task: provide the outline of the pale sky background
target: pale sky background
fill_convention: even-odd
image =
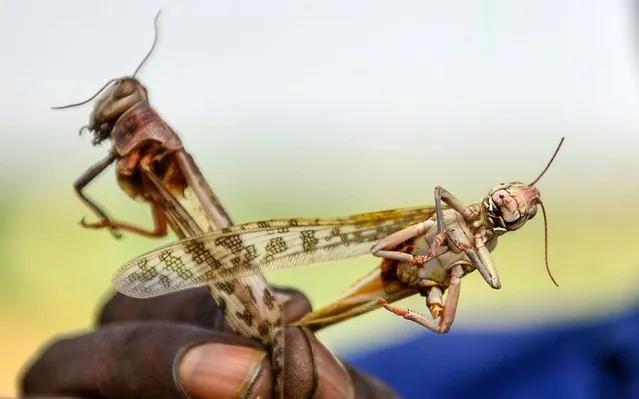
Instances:
[[[150,91],[151,102],[179,133],[203,166],[237,169],[257,183],[272,179],[273,171],[255,170],[246,164],[273,163],[286,181],[295,181],[291,169],[298,162],[309,162],[312,151],[318,153],[315,163],[348,162],[356,169],[352,175],[323,177],[350,180],[366,174],[368,180],[394,173],[390,169],[413,168],[415,158],[444,159],[453,152],[500,168],[494,157],[512,165],[514,176],[533,177],[562,134],[568,136],[561,169],[586,170],[592,182],[607,181],[604,165],[618,176],[637,177],[639,111],[639,63],[635,58],[630,3],[619,1],[501,1],[478,2],[338,1],[244,1],[133,1],[0,1],[0,50],[2,54],[0,88],[1,177],[20,164],[33,177],[52,172],[50,162],[79,171],[101,156],[107,147],[91,150],[88,138],[77,138],[77,129],[88,121],[91,106],[65,111],[50,111],[47,107],[85,100],[110,78],[132,73],[153,40],[152,20],[161,7],[159,47],[138,76]],[[533,166],[521,161],[521,154],[535,154]],[[463,179],[461,170],[449,172],[449,181]],[[373,161],[388,154],[394,157],[383,165]]]

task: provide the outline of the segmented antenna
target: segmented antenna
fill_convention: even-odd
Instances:
[[[159,9],[154,19],[154,39],[151,48],[147,53],[141,62],[135,70],[132,76],[134,78],[141,68],[146,62],[154,50],[156,46],[158,39],[158,28],[157,23],[159,16],[161,12],[161,9]]]
[[[103,91],[112,83],[118,80],[119,79],[111,79],[99,89],[96,93],[86,100],[82,101],[82,102],[66,105],[65,106],[51,107],[52,110],[56,110],[70,108],[78,106],[83,105],[91,101],[95,98]]]
[[[528,185],[533,186],[541,179],[541,178],[546,172],[556,157],[558,152],[562,145],[564,141],[565,137],[562,137],[553,155],[549,161],[546,166],[540,174],[534,181]]]
[[[544,227],[545,249],[545,259],[546,269],[549,276],[555,285],[559,287],[551,271],[549,266],[548,253],[548,241],[549,243],[548,234],[548,227],[547,216],[545,208],[541,199],[538,199],[538,203],[541,207],[544,221]],[[552,157],[538,177],[529,185],[534,186],[541,178],[546,172],[556,157],[564,141],[565,137],[562,137]]]
[[[554,284],[558,287],[559,286],[551,271],[549,266],[548,253],[548,229],[547,216],[545,208],[541,200],[539,200],[539,204],[542,210],[543,217],[544,221],[544,227],[545,249],[545,262],[547,273]]]
[[[159,9],[154,19],[154,39],[151,48],[147,53],[143,59],[139,64],[131,77],[135,77],[136,75],[149,58],[156,46],[158,38],[158,29],[157,22],[162,9]],[[75,107],[86,104],[94,99],[112,83],[117,81],[120,79],[111,79],[99,89],[96,93],[86,100],[76,103],[63,106],[52,107],[50,108],[54,110],[65,109]]]

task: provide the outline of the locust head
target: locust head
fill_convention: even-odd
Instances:
[[[148,102],[148,97],[146,88],[134,77],[124,77],[109,82],[113,83],[95,103],[90,118],[89,124],[80,131],[87,129],[94,135],[93,144],[97,145],[108,138],[116,122],[122,115],[136,104],[140,102]]]
[[[541,203],[540,194],[536,187],[519,182],[512,182],[507,184],[501,184],[492,189],[488,195],[486,203],[486,208],[493,224],[507,231],[513,231],[518,229],[535,216],[537,211],[537,205]]]
[[[522,227],[528,220],[533,218],[537,212],[537,206],[541,207],[544,220],[545,244],[545,255],[546,267],[549,275],[555,285],[557,284],[549,269],[548,260],[548,233],[546,212],[539,192],[535,185],[546,172],[554,160],[565,138],[562,138],[552,157],[544,169],[532,183],[528,184],[520,182],[503,183],[493,188],[488,194],[483,203],[489,220],[495,230],[501,230],[501,232],[514,231]]]
[[[88,130],[94,135],[93,144],[96,145],[109,138],[111,132],[118,118],[137,103],[148,101],[147,91],[143,85],[136,79],[136,75],[148,59],[155,47],[157,42],[157,22],[160,12],[159,10],[154,21],[155,37],[151,48],[132,75],[120,78],[110,80],[99,89],[96,93],[86,100],[78,103],[57,107],[52,107],[52,109],[64,109],[83,105],[91,101],[103,93],[95,103],[93,110],[90,116],[89,124],[84,126],[80,130],[80,135],[84,130]]]

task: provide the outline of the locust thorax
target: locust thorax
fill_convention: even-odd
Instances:
[[[148,97],[146,88],[136,79],[132,77],[118,78],[113,85],[105,91],[103,95],[96,101],[90,117],[88,128],[94,135],[93,143],[98,144],[109,138],[112,130],[119,118],[138,103],[143,102],[148,102]]]
[[[523,226],[527,221],[535,216],[537,211],[537,206],[540,202],[540,192],[533,186],[518,182],[512,182],[507,184],[500,184],[491,190],[485,200],[484,204],[489,218],[494,226],[510,231],[516,230]]]

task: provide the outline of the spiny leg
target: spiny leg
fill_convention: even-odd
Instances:
[[[428,232],[432,227],[432,221],[428,220],[407,227],[389,235],[382,239],[371,248],[371,253],[375,256],[381,257],[387,259],[403,262],[411,262],[413,259],[413,255],[404,252],[388,250],[386,249],[394,247]]]
[[[483,243],[477,250],[471,246],[466,245],[457,240],[453,240],[457,247],[461,249],[469,259],[475,269],[477,269],[486,282],[493,288],[497,289],[501,288],[500,280],[496,269],[493,263],[488,250]],[[431,259],[437,255],[437,249],[443,247],[446,248],[443,244],[443,240],[442,236],[439,236],[441,241],[437,244],[437,236],[427,256],[415,256],[409,263],[419,266],[426,264]]]
[[[434,332],[442,334],[447,333],[454,322],[460,291],[460,285],[463,274],[463,270],[462,266],[458,265],[451,270],[450,284],[448,288],[448,294],[438,323],[422,315],[407,309],[402,308],[389,304],[385,298],[380,298],[380,304],[387,310],[406,319],[417,323],[425,327]]]
[[[437,231],[434,241],[429,250],[426,256],[421,256],[417,257],[410,263],[423,265],[432,259],[437,256],[437,252],[447,243],[449,249],[455,248],[463,252],[467,252],[471,248],[463,243],[451,237],[452,231],[445,226],[442,202],[446,204],[452,209],[463,215],[467,207],[459,200],[441,186],[437,186],[434,191]]]
[[[168,220],[166,212],[161,201],[164,198],[158,197],[158,190],[169,191],[160,183],[158,184],[152,169],[153,160],[155,155],[151,152],[144,153],[140,151],[134,151],[125,160],[126,165],[121,166],[120,172],[128,171],[128,175],[137,169],[143,173],[139,189],[147,201],[151,203],[152,217],[154,224],[153,230],[151,230],[128,223],[109,219],[103,219],[95,223],[87,223],[83,218],[80,223],[83,227],[92,229],[111,228],[116,228],[147,237],[165,237],[168,233]]]
[[[434,240],[425,256],[419,255],[413,257],[410,261],[411,264],[419,266],[423,266],[431,260],[439,255],[439,250],[444,249],[442,253],[448,251],[450,247],[446,245],[447,241],[451,241],[455,247],[465,252],[472,250],[472,248],[458,240],[451,237],[454,231],[448,228],[445,232],[436,234]]]
[[[94,201],[84,194],[83,189],[112,163],[117,159],[117,155],[115,152],[111,151],[108,156],[93,165],[88,169],[74,182],[73,186],[77,194],[84,203],[97,215],[103,220],[109,221],[110,219],[104,210]],[[111,234],[117,239],[121,238],[121,235],[114,226],[110,230]]]
[[[392,248],[405,242],[427,233],[432,227],[432,221],[429,220],[409,226],[386,237],[381,240],[371,248],[371,253],[376,256],[401,262],[408,262],[417,265],[423,265],[437,255],[437,250],[444,246],[445,236],[438,234],[435,238],[435,242],[431,247],[427,256],[416,256],[400,251],[387,250],[386,248]],[[467,251],[470,248],[455,239],[455,244]]]

